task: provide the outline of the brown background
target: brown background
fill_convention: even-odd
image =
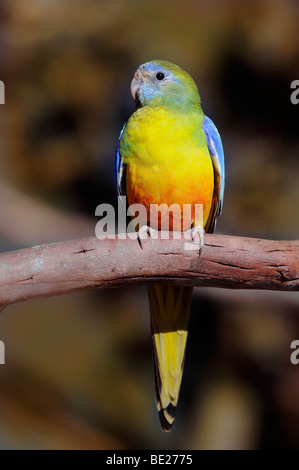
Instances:
[[[209,1],[71,0],[16,0],[0,2],[0,79],[5,82],[6,104],[0,107],[0,248],[4,250],[92,235],[97,221],[93,213],[98,203],[116,203],[113,177],[114,153],[119,131],[133,109],[129,86],[134,70],[143,62],[157,58],[173,61],[187,70],[198,84],[205,113],[213,119],[221,134],[225,151],[227,176],[223,216],[217,226],[217,233],[279,239],[298,238],[299,167],[298,106],[290,104],[291,82],[299,77],[299,2],[287,0],[241,2],[236,0]],[[154,403],[148,308],[144,289],[131,288],[36,300],[6,308],[0,316],[0,338],[6,345],[6,365],[0,366],[0,448],[62,449],[215,448],[299,448],[299,368],[290,363],[290,343],[299,337],[298,309],[299,299],[297,293],[247,292],[199,288],[194,294],[186,364],[177,419],[172,433],[165,435],[160,430]]]

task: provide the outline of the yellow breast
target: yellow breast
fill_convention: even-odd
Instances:
[[[193,223],[205,226],[210,210],[214,187],[214,177],[213,166],[207,146],[205,134],[202,129],[203,115],[190,116],[179,113],[171,113],[163,109],[152,109],[140,108],[128,121],[121,144],[121,152],[127,165],[126,178],[128,204],[138,203],[146,206],[148,218],[144,223],[149,225],[150,207],[155,204],[165,204],[169,206],[177,203],[182,209],[184,204],[192,204],[192,210],[191,219]],[[170,230],[184,230],[189,227],[183,226],[179,217],[172,219]],[[195,220],[194,204],[203,204],[203,220]],[[163,229],[160,223],[157,228]]]

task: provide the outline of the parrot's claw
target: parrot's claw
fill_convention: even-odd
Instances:
[[[148,238],[154,238],[154,234],[156,233],[156,230],[149,226],[144,225],[138,230],[137,235],[137,240],[139,245],[142,250],[143,248],[143,240],[147,239]]]
[[[199,250],[199,254],[201,252],[204,246],[204,237],[205,231],[202,227],[198,225],[194,225],[194,226],[185,232],[190,233],[190,234],[193,244],[189,243],[185,243],[185,249],[188,250]],[[198,238],[198,241],[196,241],[196,238]]]
[[[200,242],[200,248],[201,250],[204,246],[204,236],[205,232],[203,228],[202,227],[198,225],[194,225],[190,230],[190,233],[192,241],[195,242],[196,235],[198,235]]]

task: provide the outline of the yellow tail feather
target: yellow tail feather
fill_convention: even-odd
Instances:
[[[155,376],[155,383],[156,401],[162,428],[165,431],[170,431],[172,427],[179,395],[180,387],[182,378],[188,329],[189,317],[192,293],[193,288],[189,287],[156,285],[148,287],[150,305],[152,336],[154,358]]]

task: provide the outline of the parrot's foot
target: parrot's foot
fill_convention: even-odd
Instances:
[[[143,248],[143,240],[147,239],[148,238],[154,238],[154,234],[156,233],[156,230],[149,226],[144,225],[138,230],[137,235],[137,240],[139,245],[142,250]]]
[[[195,242],[196,236],[198,236],[200,244],[200,248],[201,250],[204,246],[204,239],[205,231],[202,227],[198,225],[194,225],[190,230],[190,233],[192,241]]]
[[[185,249],[188,250],[199,250],[199,254],[200,253],[204,246],[204,236],[205,232],[203,228],[202,227],[198,225],[193,225],[190,230],[186,230],[186,233],[190,233],[191,238],[193,243],[185,243]]]

